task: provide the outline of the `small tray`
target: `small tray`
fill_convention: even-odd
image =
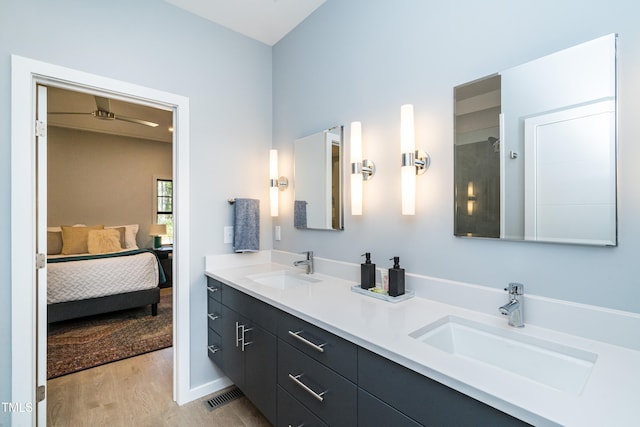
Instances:
[[[374,292],[366,289],[362,289],[360,285],[353,285],[351,288],[352,291],[361,294],[371,297],[389,302],[394,303],[400,302],[411,298],[415,296],[414,292],[410,290],[406,290],[405,294],[395,297],[387,295]]]

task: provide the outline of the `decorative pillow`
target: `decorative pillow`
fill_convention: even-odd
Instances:
[[[61,230],[57,231],[47,231],[47,255],[56,255],[62,253],[62,234]]]
[[[88,238],[87,243],[89,254],[96,254],[120,251],[122,248],[120,242],[120,233],[118,229],[99,229],[97,230],[90,230],[88,233]]]
[[[85,227],[69,226],[62,226],[62,249],[61,253],[64,255],[79,254],[88,253],[88,231],[104,229],[104,225],[96,225],[94,226]]]
[[[125,225],[111,226],[105,227],[105,229],[119,228],[123,227],[126,229],[125,234],[125,240],[122,246],[123,249],[138,249],[136,238],[139,227],[139,224],[133,224],[129,225]]]

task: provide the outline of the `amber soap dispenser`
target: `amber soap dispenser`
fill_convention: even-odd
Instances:
[[[399,257],[396,256],[389,260],[393,260],[393,267],[389,269],[389,274],[388,295],[394,297],[403,295],[405,292],[405,270],[402,268],[400,268],[399,261]]]

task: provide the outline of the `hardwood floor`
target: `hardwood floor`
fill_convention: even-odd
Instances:
[[[172,385],[173,353],[171,347],[162,350],[123,360],[47,381],[47,410],[48,426],[134,426],[139,427],[154,426],[178,426],[261,427],[271,425],[250,402],[244,397],[211,411],[206,403],[211,395],[179,407],[172,399]]]

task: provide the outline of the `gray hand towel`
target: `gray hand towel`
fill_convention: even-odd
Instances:
[[[240,199],[236,198],[234,205],[234,237],[233,248],[235,252],[255,252],[259,251],[259,226],[260,222],[259,211],[259,200],[255,199]]]
[[[307,211],[306,213],[307,202],[302,200],[294,200],[294,227],[299,228],[307,228]]]

